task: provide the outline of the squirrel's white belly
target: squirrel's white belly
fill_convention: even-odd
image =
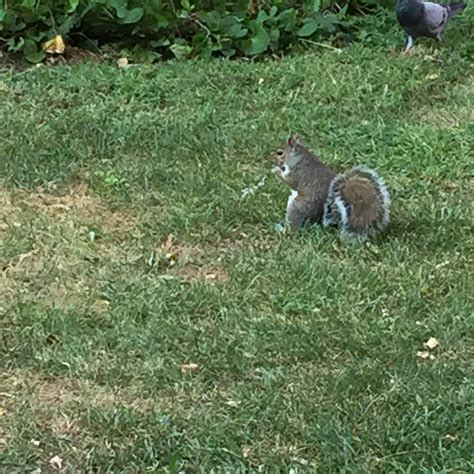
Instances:
[[[298,192],[294,190],[293,189],[288,199],[287,208],[288,211],[290,207],[295,199],[298,195]]]

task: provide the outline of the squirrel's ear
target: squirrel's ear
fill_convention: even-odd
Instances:
[[[300,143],[301,141],[301,139],[298,133],[295,133],[291,135],[291,136],[288,140],[288,144],[291,148],[292,147]]]

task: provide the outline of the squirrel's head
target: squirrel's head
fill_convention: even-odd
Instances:
[[[304,159],[306,149],[300,137],[297,133],[293,133],[290,137],[269,159],[273,164],[272,171],[278,175],[289,184],[291,172],[296,168],[301,160]]]
[[[293,133],[290,137],[269,159],[274,165],[279,167],[283,166],[290,156],[296,153],[298,153],[298,149],[304,147],[300,137],[297,133]]]

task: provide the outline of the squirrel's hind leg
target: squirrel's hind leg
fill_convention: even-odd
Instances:
[[[285,224],[280,222],[274,224],[274,229],[279,233],[283,234],[285,230]]]

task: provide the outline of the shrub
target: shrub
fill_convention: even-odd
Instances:
[[[100,42],[118,40],[125,40],[136,44],[145,43],[163,54],[174,54],[177,58],[201,55],[221,54],[226,56],[243,55],[253,56],[264,53],[284,50],[303,38],[312,39],[334,33],[337,27],[345,26],[345,16],[349,6],[354,10],[380,3],[373,0],[344,1],[336,3],[332,0],[237,0],[231,3],[220,0],[154,0],[150,1],[128,0],[3,0],[0,4],[0,32],[3,43],[9,51],[21,51],[29,61],[37,62],[45,58],[40,44],[58,34],[74,40],[85,39]]]

